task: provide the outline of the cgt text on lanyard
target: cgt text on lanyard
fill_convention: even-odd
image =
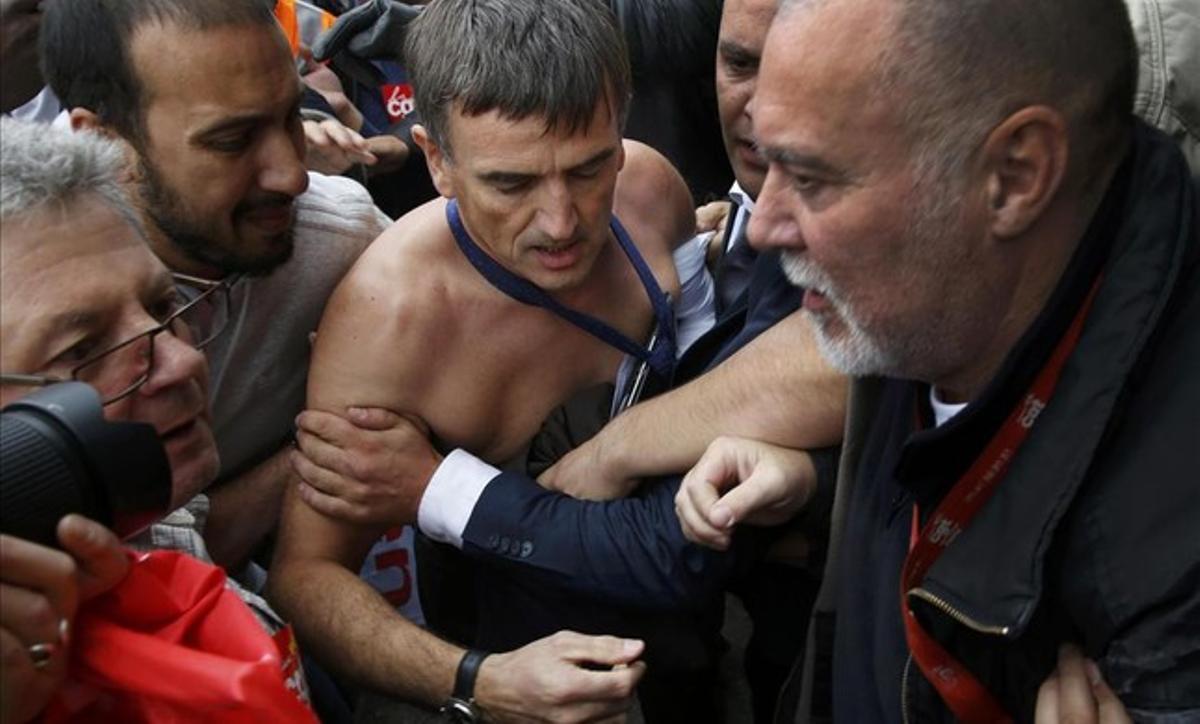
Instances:
[[[1071,324],[1027,392],[1008,416],[999,430],[967,471],[954,485],[922,527],[918,508],[914,505],[912,538],[901,576],[901,608],[907,643],[914,661],[956,718],[963,722],[1011,722],[1012,718],[986,688],[921,626],[910,605],[908,594],[919,586],[929,569],[958,535],[966,528],[1006,475],[1012,460],[1053,393],[1065,363],[1076,346],[1086,317],[1099,287],[1099,279],[1093,285]]]

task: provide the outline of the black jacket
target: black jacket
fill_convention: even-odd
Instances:
[[[880,720],[940,721],[950,717],[917,667],[894,653],[902,643],[897,564],[906,548],[913,499],[929,511],[995,430],[1091,285],[1090,263],[1102,268],[1101,286],[1079,342],[1050,401],[993,497],[931,569],[921,585],[941,607],[917,599],[913,607],[930,632],[975,675],[1018,720],[1031,720],[1038,688],[1054,667],[1058,644],[1074,640],[1099,663],[1105,678],[1138,720],[1174,712],[1200,717],[1200,376],[1200,254],[1196,191],[1182,156],[1166,136],[1139,123],[1130,157],[1119,173],[1070,268],[1044,311],[986,391],[960,415],[937,431],[913,432],[913,407],[928,389],[911,383],[875,380],[856,382],[839,490],[829,568],[810,643],[809,668],[831,663],[815,642],[835,640],[832,714],[847,721],[872,709]],[[811,678],[792,681],[805,712],[829,713],[829,686]],[[878,602],[863,594],[863,584],[876,584]],[[823,635],[835,604],[835,635]]]

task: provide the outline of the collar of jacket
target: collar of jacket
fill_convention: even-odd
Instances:
[[[1125,183],[1116,183],[1103,205],[1116,204],[1114,244],[1104,268],[1101,286],[1076,349],[1064,369],[1057,390],[991,500],[934,565],[921,585],[923,589],[982,627],[1014,638],[1024,632],[1042,596],[1044,560],[1057,526],[1075,498],[1109,426],[1133,368],[1146,347],[1175,288],[1185,254],[1195,252],[1197,225],[1196,195],[1184,159],[1169,139],[1138,121],[1130,158],[1119,173],[1127,176]],[[1007,385],[1027,366],[1011,358],[980,401],[995,397],[994,390]],[[1030,351],[1025,339],[1014,351],[1014,358]],[[1040,318],[1034,329],[1034,335],[1045,320]],[[1062,300],[1058,290],[1051,301]],[[963,415],[984,412],[968,409]]]

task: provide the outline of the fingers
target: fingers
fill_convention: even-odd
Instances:
[[[732,527],[736,524],[743,521],[753,513],[769,506],[776,500],[779,492],[776,485],[772,485],[766,472],[757,471],[748,478],[712,504],[708,517],[715,526],[724,530]]]
[[[361,509],[341,498],[329,495],[305,483],[299,483],[298,492],[302,500],[315,510],[330,517],[353,522],[359,521],[362,517]]]
[[[57,642],[60,637],[60,625],[64,619],[60,613],[50,602],[48,598],[39,592],[16,586],[0,584],[0,596],[3,600],[0,606],[0,625],[18,639],[24,648],[40,643]]]
[[[65,674],[67,657],[63,645],[67,622],[73,618],[78,601],[77,565],[67,553],[8,536],[0,535],[0,681],[0,721],[23,721],[29,719],[42,708]],[[49,656],[40,667],[35,666],[30,647],[39,644],[48,645],[42,653]]]
[[[718,499],[715,485],[703,478],[702,474],[689,473],[676,496],[676,511],[686,538],[695,543],[719,550],[726,550],[729,544],[729,534],[727,530],[713,524],[709,517],[709,513]]]
[[[80,599],[85,600],[109,590],[123,579],[130,567],[130,561],[116,535],[105,526],[76,514],[72,514],[63,518],[59,523],[57,530],[59,540],[64,549],[74,557],[78,568]]]
[[[30,720],[46,706],[52,693],[57,689],[66,670],[66,656],[61,653],[52,658],[48,665],[41,669],[34,668],[27,646],[9,631],[0,627],[0,722],[20,722]]]
[[[305,453],[297,451],[292,454],[291,463],[293,470],[305,485],[325,496],[347,499],[352,497],[360,484],[353,480],[320,463],[316,462]]]
[[[578,678],[573,684],[571,693],[573,701],[577,702],[572,706],[573,720],[587,722],[596,722],[625,721],[625,715],[632,703],[632,698],[638,682],[645,672],[646,668],[644,663],[639,661],[629,666],[607,671],[578,670]]]
[[[564,659],[577,663],[589,663],[610,666],[626,665],[636,660],[644,652],[644,642],[634,639],[627,639],[610,636],[591,636],[569,631],[560,631],[552,636],[552,641],[558,654]]]
[[[60,618],[73,619],[78,604],[77,565],[67,553],[42,546],[20,539],[0,534],[0,574],[6,584],[31,590],[44,595]]]
[[[696,229],[697,233],[716,230],[718,225],[726,216],[729,208],[729,201],[714,201],[697,208],[695,213],[696,217]]]
[[[1058,681],[1058,712],[1060,719],[1079,723],[1096,721],[1097,711],[1091,685],[1087,677],[1084,657],[1076,646],[1068,644],[1060,646],[1057,671]]]
[[[729,527],[723,519],[712,519],[712,513],[724,484],[735,471],[733,461],[726,457],[720,447],[713,444],[697,464],[685,477],[676,498],[676,508],[685,536],[693,542],[724,551],[729,545]]]
[[[573,632],[563,631],[513,651],[488,657],[481,666],[476,686],[477,700],[490,719],[501,721],[561,721],[584,722],[618,720],[628,708],[637,683],[645,672],[645,664],[636,660],[644,650],[643,642],[607,636],[587,636]]]
[[[1078,648],[1071,644],[1065,644],[1060,648],[1057,668],[1039,689],[1035,710],[1035,723],[1040,724],[1057,724],[1062,721],[1074,724],[1126,724],[1131,720],[1121,701],[1107,685],[1095,663],[1086,659]]]
[[[398,414],[385,408],[369,407],[349,407],[345,418],[333,413],[317,410],[306,410],[297,417],[295,423],[297,428],[336,445],[344,445],[355,437],[359,429],[366,430],[383,431],[409,424],[425,437],[429,428],[418,418]]]
[[[1058,724],[1059,720],[1059,679],[1057,671],[1050,675],[1039,688],[1035,709],[1035,724]]]
[[[590,636],[568,631],[561,631],[550,637],[549,642],[557,658],[575,665],[568,675],[560,677],[565,688],[561,693],[562,703],[572,703],[574,716],[581,721],[596,721],[619,715],[627,710],[636,685],[645,672],[645,664],[637,660],[644,651],[644,643],[640,640],[619,638],[611,636]],[[595,666],[610,667],[596,670]]]
[[[322,122],[318,125],[330,142],[346,153],[348,157],[359,162],[373,164],[377,159],[369,150],[364,138],[357,132],[347,127],[338,121],[327,120]]]
[[[1104,680],[1096,663],[1088,659],[1085,664],[1087,674],[1096,701],[1100,724],[1131,724],[1132,720],[1121,701]]]
[[[347,449],[347,440],[336,435],[328,437],[310,433],[307,428],[298,428],[294,437],[296,446],[303,456],[316,465],[343,474],[348,473],[349,453]]]
[[[714,525],[730,527],[736,524],[775,525],[790,519],[811,497],[816,485],[816,469],[806,452],[747,442],[752,448],[743,448],[744,455],[739,458],[742,465],[738,475],[743,481],[727,493],[714,505],[709,515]]]
[[[355,436],[355,425],[347,419],[333,413],[317,410],[306,410],[296,417],[295,423],[297,430],[298,443],[302,434],[311,435],[320,440],[339,447],[343,447]]]
[[[344,418],[340,415],[315,409],[308,409],[296,416],[296,442],[300,442],[301,435],[310,435],[337,448],[348,448],[350,444],[361,438],[363,429],[371,431],[372,427],[358,425],[355,420],[360,418],[357,412],[367,408],[371,413],[364,419],[379,424],[383,417],[379,413],[389,412],[376,408],[349,407]],[[393,420],[404,420],[398,414],[390,413]],[[400,425],[398,421],[387,426]]]
[[[352,407],[347,409],[347,417],[355,426],[365,429],[379,431],[387,430],[405,423],[408,418],[404,417],[384,408],[366,407]]]
[[[404,166],[408,160],[410,153],[409,147],[400,139],[388,134],[383,134],[366,139],[367,150],[379,160],[374,170],[380,172],[394,171]]]
[[[322,122],[306,121],[303,124],[307,146],[306,165],[311,169],[330,174],[342,173],[355,164],[374,165],[378,160],[368,149],[363,138],[357,133],[336,120],[327,120]]]

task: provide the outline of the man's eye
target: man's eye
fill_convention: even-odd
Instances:
[[[147,311],[157,322],[161,323],[165,321],[183,307],[186,301],[179,292],[174,290],[150,306]]]
[[[802,194],[812,194],[817,192],[823,187],[823,183],[819,180],[811,176],[801,175],[794,175],[792,179],[792,184],[795,189]]]
[[[249,147],[251,139],[249,135],[244,134],[240,134],[236,136],[212,138],[208,141],[206,145],[213,150],[224,153],[238,153],[244,151]]]
[[[91,337],[87,337],[75,343],[54,358],[52,365],[58,365],[65,366],[74,365],[85,361],[91,358],[99,349],[98,341]]]
[[[515,181],[513,182],[502,182],[494,184],[494,188],[501,193],[505,195],[516,195],[522,193],[529,188],[530,182],[526,181]]]
[[[742,77],[753,75],[757,71],[758,63],[752,59],[741,58],[725,57],[723,60],[723,65],[727,73],[733,76]]]

